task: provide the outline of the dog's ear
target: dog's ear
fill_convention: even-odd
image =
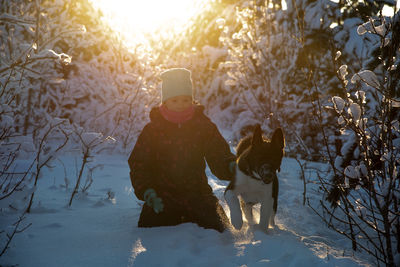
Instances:
[[[261,144],[263,141],[262,135],[261,128],[260,124],[257,124],[255,127],[253,134],[252,141],[252,145]]]
[[[285,144],[285,142],[283,132],[281,128],[277,128],[274,132],[271,140],[271,144],[278,149],[281,150],[284,148]]]

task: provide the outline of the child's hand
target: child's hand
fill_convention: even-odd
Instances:
[[[156,192],[151,187],[144,192],[144,195],[145,203],[149,206],[153,208],[154,212],[158,214],[159,213],[163,211],[163,208],[164,206],[162,202],[162,199],[158,197],[157,196]]]

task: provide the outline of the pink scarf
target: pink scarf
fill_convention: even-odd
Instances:
[[[185,122],[189,120],[193,117],[195,109],[193,105],[181,112],[178,112],[170,110],[164,105],[161,105],[159,108],[161,115],[167,120],[174,123],[179,124]]]

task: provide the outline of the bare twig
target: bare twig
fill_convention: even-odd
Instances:
[[[16,234],[21,233],[31,226],[33,224],[31,223],[30,223],[25,226],[21,228],[19,228],[20,224],[22,223],[25,218],[25,216],[26,212],[24,212],[19,218],[17,222],[13,224],[14,226],[13,230],[11,234],[6,234],[7,238],[6,244],[4,246],[0,253],[0,257],[3,256],[9,247],[11,242]]]

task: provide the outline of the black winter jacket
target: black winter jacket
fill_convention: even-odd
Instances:
[[[143,200],[143,194],[149,188],[153,188],[163,201],[180,201],[184,198],[192,196],[198,197],[204,195],[213,194],[205,172],[206,160],[213,174],[220,179],[231,180],[232,176],[229,170],[229,163],[235,160],[235,156],[231,152],[229,146],[218,130],[215,124],[205,115],[203,106],[197,105],[192,119],[181,124],[177,124],[167,121],[161,114],[158,107],[153,108],[150,113],[150,122],[144,127],[128,160],[132,185],[138,199]]]

